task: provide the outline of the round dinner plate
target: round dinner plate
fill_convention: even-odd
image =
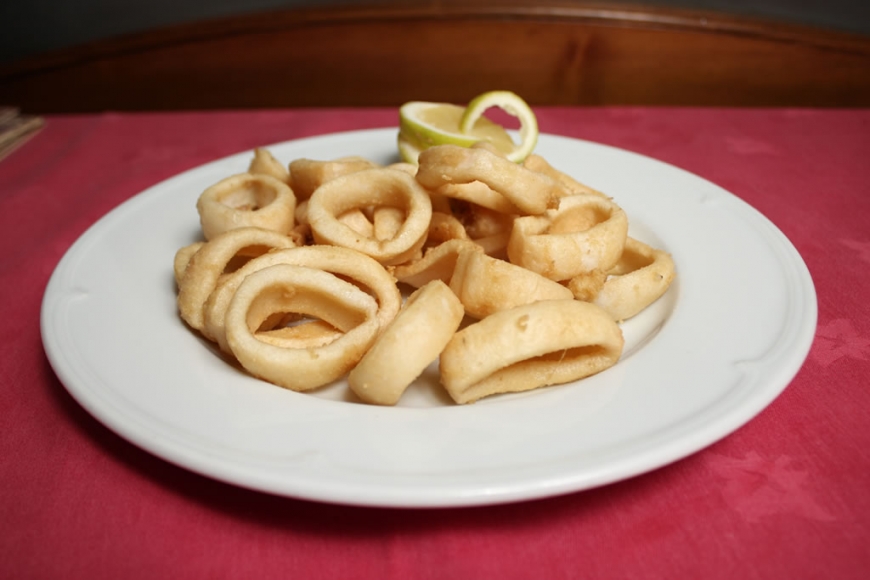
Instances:
[[[114,209],[80,237],[60,261],[46,289],[41,314],[42,339],[51,365],[72,396],[94,417],[131,442],[172,463],[216,479],[273,494],[341,504],[405,507],[485,505],[545,497],[587,489],[638,475],[687,456],[734,432],[783,392],[807,356],[815,330],[817,309],[814,287],[804,262],[786,237],[765,217],[730,193],[700,177],[651,158],[599,144],[542,134],[536,150],[554,166],[614,198],[629,216],[630,235],[672,253],[678,276],[662,299],[623,325],[627,347],[616,366],[576,383],[485,399],[472,405],[454,406],[439,385],[435,361],[394,408],[357,403],[342,380],[310,395],[292,392],[250,377],[222,359],[214,348],[188,329],[177,315],[172,263],[176,250],[200,238],[196,201],[203,189],[227,176],[246,170],[253,153],[248,151],[203,165],[157,184]],[[380,163],[396,162],[395,128],[322,135],[267,147],[284,164],[296,158],[329,159],[359,154]]]

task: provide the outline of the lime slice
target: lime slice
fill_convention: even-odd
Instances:
[[[493,107],[497,107],[519,120],[520,124],[520,143],[505,153],[510,161],[521,162],[533,151],[537,143],[538,135],[538,127],[535,114],[524,100],[513,92],[507,91],[490,91],[474,98],[465,109],[459,122],[459,129],[462,134],[473,135],[481,123],[487,119],[483,116],[484,112]]]
[[[460,123],[466,111],[464,107],[446,103],[414,101],[404,104],[400,109],[400,152],[405,160],[416,163],[416,158],[410,146],[417,149],[416,153],[431,146],[449,144],[468,147],[479,141],[484,140],[490,143],[497,149],[507,155],[511,154],[517,147],[504,127],[480,116],[467,132],[460,131]]]
[[[398,136],[397,143],[400,156],[402,160],[408,163],[417,164],[419,155],[422,149],[414,139],[400,132]]]

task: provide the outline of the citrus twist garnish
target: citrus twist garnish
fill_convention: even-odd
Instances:
[[[400,128],[398,138],[398,148],[403,160],[415,164],[420,151],[433,146],[448,144],[468,147],[480,141],[487,141],[512,161],[520,162],[533,150],[537,142],[538,130],[536,117],[527,104],[517,95],[508,91],[491,91],[474,98],[466,108],[452,104],[420,101],[406,102],[400,109]],[[484,112],[493,107],[500,108],[520,121],[520,143],[515,143],[505,127],[484,117]]]
[[[474,98],[468,105],[463,114],[459,124],[460,132],[464,134],[474,134],[479,124],[486,120],[482,113],[493,107],[497,107],[519,120],[520,124],[519,134],[520,138],[520,143],[513,146],[512,150],[506,152],[508,159],[515,162],[521,162],[533,151],[537,143],[538,135],[538,127],[535,114],[524,100],[514,93],[509,91],[491,91]]]

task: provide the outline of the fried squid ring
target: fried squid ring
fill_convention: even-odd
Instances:
[[[507,261],[506,249],[509,238],[509,231],[501,234],[497,234],[483,238],[478,238],[473,241],[482,248],[487,255]]]
[[[451,289],[461,301],[468,315],[480,319],[499,311],[542,300],[564,300],[573,298],[571,291],[564,286],[529,270],[487,255],[482,252],[465,251],[458,255],[449,285]]]
[[[230,352],[226,341],[225,320],[226,312],[232,297],[246,276],[267,267],[282,264],[302,266],[319,269],[344,277],[374,296],[378,305],[377,317],[381,327],[385,327],[395,316],[402,304],[402,298],[395,279],[383,266],[373,259],[356,251],[336,246],[318,246],[293,247],[272,252],[250,261],[233,273],[227,276],[208,297],[204,307],[205,319],[203,333],[215,340],[225,352]],[[274,334],[288,336],[292,331],[274,332]]]
[[[296,159],[290,162],[289,167],[290,178],[293,184],[294,190],[298,200],[306,200],[311,197],[315,190],[323,184],[337,177],[353,173],[359,171],[379,167],[374,162],[359,156],[350,156],[331,160]]]
[[[397,280],[408,285],[418,288],[434,280],[440,280],[448,284],[454,274],[456,263],[459,255],[466,252],[481,253],[483,248],[471,241],[460,239],[452,239],[428,249],[422,257],[404,264],[394,267],[393,274]]]
[[[365,170],[333,179],[320,186],[309,200],[307,215],[315,242],[351,248],[370,256],[385,265],[399,264],[409,259],[419,251],[425,241],[432,213],[431,202],[427,193],[412,177],[405,172],[382,168]],[[382,240],[362,235],[339,221],[339,216],[353,209],[376,208],[382,206],[393,207],[401,210],[406,217],[392,238]]]
[[[348,385],[364,402],[383,405],[395,405],[407,388],[425,369],[430,363],[436,360],[461,323],[464,313],[462,305],[447,285],[438,279],[423,286],[411,294],[393,321],[382,333],[348,376]]]
[[[628,222],[625,212],[611,200],[592,194],[584,194],[562,198],[559,210],[550,210],[543,216],[526,216],[515,219],[507,248],[507,254],[511,262],[541,274],[550,279],[560,281],[597,270],[607,270],[614,266],[622,253],[628,229]]]
[[[467,183],[446,183],[434,189],[432,193],[439,196],[469,202],[503,214],[522,214],[521,210],[503,195],[481,181],[475,180]]]
[[[591,302],[595,299],[603,287],[607,277],[606,273],[599,270],[595,270],[591,272],[580,274],[567,281],[566,286],[572,293],[575,299]]]
[[[400,229],[405,218],[404,212],[399,208],[385,206],[381,206],[374,209],[372,213],[372,234],[375,239],[380,240],[389,240],[396,236]]]
[[[650,246],[633,238],[628,238],[622,255],[616,266],[608,272],[608,277],[593,302],[607,312],[617,321],[622,321],[633,317],[658,299],[667,291],[675,276],[675,268],[673,260],[668,253]]]
[[[308,200],[298,202],[294,213],[295,221],[297,225],[303,225],[307,226],[308,224],[307,212],[308,208]]]
[[[221,278],[227,271],[235,268],[235,262],[254,258],[276,248],[286,248],[293,247],[293,242],[286,236],[270,230],[252,227],[244,227],[224,232],[206,243],[190,258],[179,284],[177,303],[181,317],[194,329],[204,331],[204,305]]]
[[[523,213],[533,215],[543,214],[547,209],[558,207],[559,189],[555,181],[547,175],[529,170],[518,164],[510,161],[483,148],[470,148],[452,145],[438,145],[425,150],[420,153],[417,180],[427,188],[438,191],[440,187],[449,184],[468,184],[476,181],[481,182],[505,198]]]
[[[476,204],[455,200],[452,204],[453,214],[465,229],[467,236],[482,247],[487,254],[502,259],[507,259],[506,249],[515,216],[511,214],[503,214]]]
[[[456,217],[451,214],[433,211],[429,226],[427,237],[426,244],[431,246],[435,246],[446,241],[454,239],[468,239],[468,235],[463,225]]]
[[[453,200],[445,196],[437,194],[430,190],[428,191],[432,205],[433,212],[439,212],[449,214],[453,212],[451,205],[452,205]]]
[[[295,214],[295,226],[288,234],[294,241],[296,245],[300,246],[308,244],[312,242],[311,231],[307,219],[307,214],[308,200],[297,203]]]
[[[392,163],[386,166],[389,169],[391,169],[405,172],[412,176],[415,176],[417,171],[417,167],[415,164],[404,162],[395,162],[397,163]]]
[[[198,241],[183,247],[178,250],[175,255],[173,264],[174,276],[177,285],[180,285],[183,276],[189,262],[192,257],[204,244],[204,242]]]
[[[517,215],[500,213],[472,203],[454,202],[451,206],[451,212],[463,225],[469,237],[473,239],[478,239],[508,232],[512,229],[513,220]]]
[[[332,342],[340,336],[342,332],[323,320],[305,320],[304,323],[268,329],[261,328],[256,334],[257,338],[263,342],[284,348],[309,348],[323,346]]]
[[[208,241],[223,232],[241,227],[258,227],[286,234],[293,228],[296,199],[293,192],[287,184],[269,175],[244,173],[231,176],[222,180],[208,188],[198,198],[197,207],[204,236]]]
[[[377,336],[379,325],[376,315],[377,305],[372,297],[355,286],[327,272],[304,267],[281,264],[259,270],[244,279],[233,296],[226,314],[227,341],[232,353],[243,367],[254,376],[294,391],[308,391],[332,382],[348,372],[359,360],[368,349]],[[260,340],[256,334],[262,322],[275,313],[296,312],[309,316],[320,318],[344,332],[338,338],[323,346],[302,348],[285,348]]]
[[[624,340],[619,326],[608,314],[593,304],[570,299],[537,302],[498,312],[457,332],[440,355],[441,382],[453,399],[459,404],[470,403],[497,393],[518,392],[577,380],[605,370],[617,362],[623,350]]]
[[[343,213],[337,217],[337,221],[346,226],[363,237],[370,238],[374,238],[374,225],[362,209],[356,208]]]
[[[250,163],[248,169],[248,173],[255,174],[264,174],[275,178],[282,182],[292,186],[290,183],[290,176],[288,168],[281,164],[266,148],[255,148],[253,158]]]
[[[546,159],[539,155],[532,153],[523,162],[523,166],[530,170],[542,173],[554,179],[562,191],[563,196],[582,194],[592,194],[607,197],[603,193],[588,186],[578,181],[569,175],[553,167],[549,163]]]

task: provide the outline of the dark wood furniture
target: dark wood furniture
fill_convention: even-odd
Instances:
[[[533,105],[662,105],[860,107],[870,106],[870,37],[724,15],[565,0],[485,1],[472,2],[412,2],[299,9],[205,21],[101,41],[0,66],[0,104],[16,105],[33,114],[114,110],[151,110],[327,106],[393,106],[413,99],[464,102],[480,92],[498,88],[515,90]]]

